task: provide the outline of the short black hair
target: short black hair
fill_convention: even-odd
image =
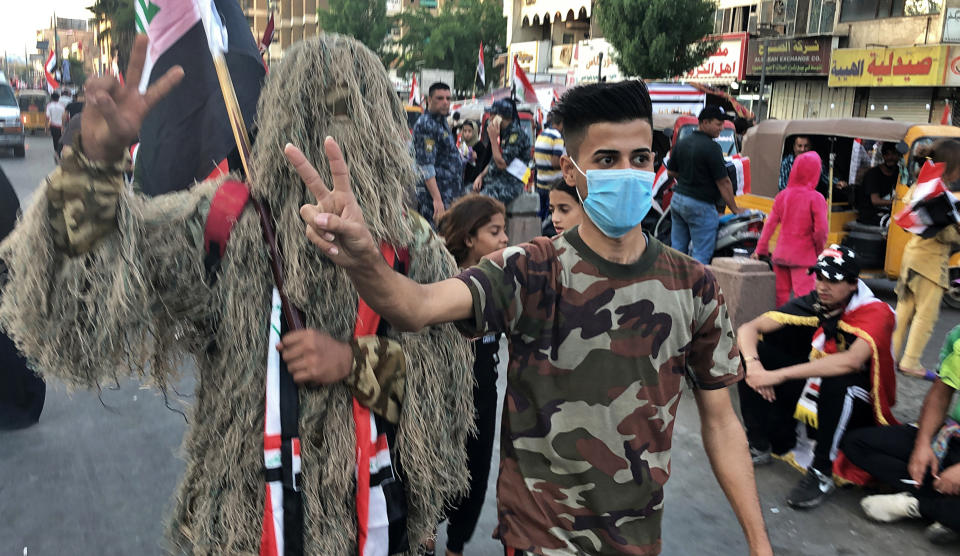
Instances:
[[[568,185],[562,177],[553,181],[550,185],[550,191],[559,191],[567,194],[574,198],[574,199],[578,204],[582,204],[579,194],[575,187]]]
[[[445,83],[441,82],[435,82],[429,87],[428,92],[428,97],[432,97],[437,90],[450,90],[450,86]]]
[[[885,154],[889,152],[893,152],[899,154],[897,151],[897,147],[896,143],[892,142],[883,142],[880,148],[881,154]]]
[[[61,95],[57,92],[53,92],[51,95],[51,99],[55,101],[59,100],[60,96]]]
[[[640,80],[628,80],[612,83],[599,83],[579,86],[569,89],[563,96],[552,112],[563,124],[563,137],[568,153],[576,155],[588,127],[597,123],[619,123],[639,119],[646,121],[652,126],[652,104],[646,84]]]

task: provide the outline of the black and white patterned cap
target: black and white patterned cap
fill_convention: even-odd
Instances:
[[[818,257],[817,263],[808,270],[809,274],[815,272],[825,279],[832,281],[848,281],[858,279],[860,272],[860,267],[855,252],[848,247],[832,244],[821,253]]]

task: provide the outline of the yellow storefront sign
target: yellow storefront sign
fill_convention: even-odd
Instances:
[[[944,69],[947,57],[946,47],[941,45],[913,47],[854,49],[836,49],[832,52],[828,83],[830,87],[893,87],[916,86],[938,86],[943,84],[944,76]]]

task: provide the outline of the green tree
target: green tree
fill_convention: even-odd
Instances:
[[[325,10],[318,9],[318,16],[321,29],[327,32],[333,32],[352,36],[385,59],[385,39],[393,24],[393,18],[386,16],[386,0],[329,0],[329,7]]]
[[[87,79],[86,72],[84,68],[83,62],[77,55],[71,55],[68,59],[70,66],[70,75],[72,84],[82,87]]]
[[[109,27],[101,33],[101,40],[110,39],[113,48],[118,55],[118,64],[122,73],[126,71],[127,58],[132,47],[136,35],[135,20],[134,0],[95,0],[94,4],[86,8],[94,14],[95,20],[99,23],[106,22],[110,23]]]
[[[702,41],[704,37],[712,33],[716,4],[711,0],[597,0],[593,14],[606,39],[618,52],[615,59],[622,73],[649,79],[678,77],[698,66],[717,48],[717,41]]]
[[[400,15],[399,23],[403,30],[402,37],[397,43],[398,55],[397,61],[398,71],[402,74],[408,74],[422,67],[455,70],[454,88],[462,92],[471,91],[474,87],[478,52],[481,41],[484,47],[485,76],[487,88],[494,82],[492,65],[495,55],[505,50],[506,32],[506,23],[502,13],[502,3],[492,0],[447,0],[438,14],[434,15],[424,9],[413,10]]]

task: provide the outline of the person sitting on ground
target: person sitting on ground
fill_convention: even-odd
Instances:
[[[580,199],[576,189],[568,184],[561,178],[552,184],[549,196],[549,203],[550,223],[553,229],[554,235],[561,234],[581,224],[585,217]]]
[[[776,195],[771,213],[765,223],[753,258],[769,255],[769,243],[775,230],[779,225],[780,231],[772,259],[773,269],[776,275],[776,307],[789,302],[791,291],[797,298],[808,294],[814,289],[815,279],[807,269],[816,262],[818,254],[823,251],[828,238],[827,208],[825,199],[815,189],[821,175],[821,161],[817,152],[812,151],[799,155],[792,167],[788,188]]]
[[[510,553],[659,554],[665,483],[669,478],[672,434],[684,378],[690,382],[701,418],[703,443],[716,476],[742,526],[753,556],[772,554],[759,505],[746,440],[725,388],[742,378],[727,311],[718,284],[708,268],[645,235],[640,223],[650,207],[653,175],[652,105],[646,85],[639,80],[577,86],[567,91],[556,108],[563,122],[567,154],[562,159],[564,179],[584,197],[584,223],[552,239],[542,238],[493,253],[457,277],[421,286],[386,267],[351,188],[349,170],[336,143],[328,138],[326,148],[334,180],[332,192],[295,147],[287,145],[287,153],[301,177],[315,193],[318,204],[301,207],[308,238],[332,261],[343,267],[365,301],[388,322],[413,332],[430,322],[455,322],[465,335],[476,338],[496,331],[509,335],[510,359],[501,437],[497,535]]]
[[[899,493],[867,496],[861,502],[861,506],[868,517],[880,522],[891,522],[908,518],[933,520],[926,532],[928,539],[935,543],[953,542],[960,538],[960,423],[960,403],[948,412],[952,398],[960,386],[960,325],[948,333],[941,351],[938,375],[925,398],[918,424],[878,428],[866,428],[851,432],[844,441],[843,449],[850,461],[868,472],[885,486],[894,489]]]
[[[868,287],[858,279],[859,269],[855,253],[848,248],[834,244],[825,250],[810,271],[816,274],[816,289],[808,295],[794,299],[776,311],[769,312],[740,327],[737,338],[747,367],[747,383],[771,403],[781,395],[774,387],[792,381],[805,380],[794,416],[815,429],[817,441],[805,476],[787,497],[787,504],[802,509],[818,507],[834,489],[833,474],[856,484],[864,484],[870,477],[849,464],[837,448],[848,431],[865,426],[896,424],[891,409],[895,402],[895,376],[889,342],[895,325],[893,311],[887,304],[876,298]],[[758,340],[790,325],[813,329],[812,350],[809,361],[769,371],[759,357]],[[743,417],[746,422],[762,422],[763,417],[755,415]],[[803,458],[795,458],[801,466]]]
[[[899,359],[899,370],[905,374],[921,378],[932,379],[920,360],[938,318],[943,295],[950,286],[949,277],[949,259],[953,244],[960,243],[960,226],[952,225],[945,227],[934,236],[929,238],[913,235],[904,248],[897,287],[897,320],[899,325],[893,339],[894,357]],[[948,185],[960,180],[960,143],[956,140],[943,140],[934,145],[932,161],[944,164],[941,180]],[[903,200],[909,206],[913,193],[913,188]]]
[[[898,163],[900,156],[894,143],[886,142],[881,146],[882,163],[867,171],[862,180],[862,193],[860,197],[858,211],[858,222],[869,225],[880,225],[883,217],[889,215],[893,202],[892,198],[898,177]]]
[[[499,334],[490,334],[472,341],[476,357],[473,366],[475,381],[473,389],[475,433],[469,436],[466,443],[467,463],[470,475],[469,489],[465,496],[447,509],[447,556],[459,556],[476,528],[485,498],[494,440],[497,404],[496,367],[498,363]],[[507,246],[508,240],[505,230],[505,206],[489,196],[470,194],[457,200],[441,218],[438,228],[447,248],[454,256],[459,268],[464,269],[474,266],[484,257]]]

